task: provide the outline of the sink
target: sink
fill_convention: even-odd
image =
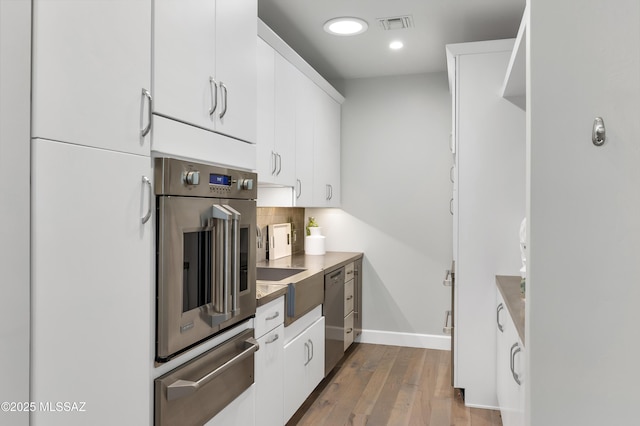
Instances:
[[[307,269],[287,268],[256,267],[256,279],[263,281],[280,281],[297,274],[306,270]]]

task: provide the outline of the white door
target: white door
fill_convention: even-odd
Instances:
[[[296,126],[296,87],[295,82],[296,76],[299,71],[287,60],[278,53],[275,53],[275,146],[278,157],[276,171],[276,182],[286,186],[293,186],[295,178],[295,148]]]
[[[256,399],[256,416],[259,420],[260,426],[281,426],[285,423],[283,414],[284,406],[284,325],[283,324],[257,339],[261,349],[255,354],[255,377]]]
[[[210,130],[214,130],[215,121],[214,117],[219,108],[215,82],[216,62],[216,4],[214,0],[154,0],[154,40],[153,80],[154,112],[165,116]]]
[[[274,110],[275,102],[275,52],[273,48],[260,38],[257,38],[257,142],[256,150],[257,152],[257,169],[259,182],[263,183],[268,182],[272,182],[276,167],[276,161],[274,144],[275,132],[274,128],[275,122],[275,114]]]
[[[154,354],[150,337],[152,330],[151,307],[154,292],[151,280],[151,246],[152,220],[143,225],[141,218],[152,209],[150,187],[142,179],[150,176],[150,161],[147,157],[37,139],[32,144],[32,296],[31,397],[37,403],[69,402],[69,410],[56,411],[56,407],[41,408],[31,413],[32,425],[53,424],[77,425],[98,424],[150,424],[151,380],[149,366]]]
[[[220,109],[216,113],[216,131],[252,143],[256,143],[256,88],[257,84],[256,73],[257,0],[216,0],[215,46],[216,60],[216,78],[220,85]]]
[[[141,130],[148,126],[150,106],[143,93],[143,89],[150,90],[151,20],[151,2],[122,0],[111,1],[35,0],[33,6],[33,89],[32,136],[125,152],[148,155],[150,150],[150,133],[143,136]]]
[[[307,77],[302,72],[298,71],[296,75],[295,83],[296,87],[296,134],[295,153],[296,171],[295,194],[295,204],[302,207],[311,206],[313,202],[314,154],[314,118],[315,116],[313,99],[317,89],[316,85]]]
[[[319,207],[339,206],[340,200],[340,105],[321,89],[317,88],[315,98],[317,103],[314,130],[314,206]]]
[[[527,2],[530,9],[527,111],[530,129],[528,137],[529,163],[528,207],[529,243],[527,294],[527,363],[530,367],[527,377],[527,425],[575,425],[634,424],[638,422],[637,407],[640,401],[637,385],[640,381],[640,340],[638,336],[640,288],[640,125],[640,3],[636,0],[591,0],[579,3],[543,0]],[[606,128],[606,142],[600,148],[592,143],[592,126],[595,117],[603,117]]]

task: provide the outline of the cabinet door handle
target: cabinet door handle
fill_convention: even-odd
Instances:
[[[276,333],[273,337],[265,342],[266,344],[270,344],[273,343],[279,339],[279,335],[277,334]]]
[[[346,332],[346,334],[348,334],[352,333],[353,329],[354,328],[349,328]]]
[[[332,200],[333,196],[333,189],[332,185],[329,185],[330,193],[329,201],[330,200]]]
[[[225,84],[221,81],[220,80],[219,84],[222,90],[222,94],[221,99],[222,97],[223,103],[222,110],[219,116],[220,120],[221,119],[226,115],[228,108],[228,90]]]
[[[454,172],[453,174],[455,167],[456,166],[451,166],[450,171],[450,177],[449,175],[451,183],[455,183],[454,178]]]
[[[281,174],[282,164],[281,155],[278,153],[276,153],[277,159],[277,169],[276,176],[279,176],[280,172]]]
[[[211,107],[209,110],[209,115],[212,116],[216,110],[217,109],[217,105],[218,99],[217,90],[218,84],[214,78],[210,76],[209,81],[210,86],[211,102]]]
[[[444,280],[443,281],[443,285],[446,286],[451,286],[452,284],[451,276],[451,272],[450,270],[446,270],[446,275]]]
[[[271,174],[274,176],[277,168],[277,155],[273,150],[271,153],[272,159],[271,157],[272,163]]]
[[[308,342],[306,342],[304,343],[305,347],[305,354],[306,360],[304,364],[305,366],[308,365],[311,360],[310,355],[310,347]]]
[[[296,199],[299,199],[301,195],[302,191],[302,184],[300,180],[301,179],[296,179],[297,186],[296,193]]]
[[[151,182],[148,177],[142,175],[142,179],[143,185],[148,186],[148,208],[147,212],[141,219],[142,224],[144,224],[148,222],[151,216],[152,212],[152,203],[153,199],[152,186]]]
[[[497,308],[496,318],[497,326],[500,332],[504,332],[504,326],[500,323],[499,318],[500,320],[500,312],[504,309],[504,305],[501,303],[500,303]]]
[[[311,355],[309,361],[310,362],[314,357],[314,345],[312,340],[310,339],[309,338],[309,342],[311,350]]]
[[[143,110],[145,97],[147,100],[148,109],[147,112],[147,119],[148,121],[146,126],[141,129],[141,137],[145,137],[149,132],[151,128],[152,124],[152,114],[153,110],[152,105],[152,97],[149,91],[143,88],[142,91],[141,115],[143,116],[142,110]]]
[[[445,325],[443,328],[443,332],[450,335],[452,328],[450,325],[449,327],[449,319],[451,316],[451,310],[447,310],[445,314]]]
[[[517,342],[512,345],[510,352],[510,367],[514,381],[519,385],[521,385],[520,375],[519,374],[515,372],[514,363],[515,365],[515,357],[518,353],[522,351],[522,350],[520,346]]]
[[[450,214],[453,215],[454,215],[453,207],[454,199],[455,198],[451,198],[450,201]]]
[[[348,301],[352,299],[353,299],[353,297],[355,296],[351,295],[345,299]]]
[[[278,317],[279,317],[279,311],[276,311],[274,314],[268,317],[266,317],[266,319],[267,321],[275,319]]]

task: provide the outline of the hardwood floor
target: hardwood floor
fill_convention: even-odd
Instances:
[[[487,426],[502,426],[499,411],[466,408],[459,393],[450,386],[450,353],[445,351],[367,344],[354,344],[341,363],[321,383],[287,424],[287,426],[300,425],[376,425]]]

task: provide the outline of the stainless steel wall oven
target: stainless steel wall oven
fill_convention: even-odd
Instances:
[[[155,183],[157,218],[156,265],[157,287],[157,317],[156,362],[165,362],[194,345],[237,323],[254,315],[256,308],[255,282],[256,208],[256,173],[211,166],[169,158],[155,158]]]

